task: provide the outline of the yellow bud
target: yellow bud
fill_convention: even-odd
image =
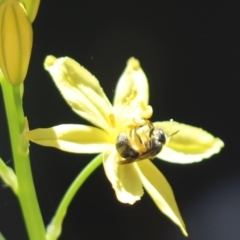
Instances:
[[[6,0],[0,4],[0,67],[3,73],[5,78],[12,84],[16,85],[22,83],[25,79],[29,63],[31,53],[33,36],[32,30],[32,26],[27,16],[23,5],[16,0]]]
[[[28,16],[31,22],[33,22],[37,14],[38,8],[39,8],[40,0],[22,0],[23,4],[24,3],[27,13]]]

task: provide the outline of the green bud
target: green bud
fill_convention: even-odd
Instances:
[[[31,22],[33,22],[37,14],[40,2],[40,0],[22,0],[22,1],[25,6],[27,14]]]

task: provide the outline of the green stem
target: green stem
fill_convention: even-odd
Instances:
[[[60,235],[62,230],[62,223],[67,212],[67,210],[76,193],[85,181],[92,173],[97,167],[101,165],[102,161],[102,154],[100,154],[94,158],[79,174],[75,179],[65,194],[60,204],[59,205],[54,217],[51,222],[47,228],[47,239],[49,240],[53,240],[57,239]]]
[[[10,136],[13,157],[15,169],[16,174],[18,182],[18,196],[23,214],[28,233],[31,240],[42,240],[46,238],[45,229],[42,218],[34,186],[31,169],[30,161],[28,151],[28,147],[24,148],[21,139],[25,126],[24,114],[23,112],[20,93],[19,90],[19,86],[13,86],[6,81],[2,75],[0,75],[0,80],[2,88],[7,118]]]
[[[1,231],[0,234],[0,240],[5,240],[4,236],[1,234]]]

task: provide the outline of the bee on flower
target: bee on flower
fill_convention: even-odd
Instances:
[[[45,61],[45,68],[50,74],[63,97],[75,113],[90,122],[94,126],[77,124],[65,124],[43,129],[39,128],[26,132],[27,136],[31,141],[44,146],[54,147],[64,151],[76,153],[87,153],[91,154],[102,153],[103,157],[103,165],[106,175],[116,194],[117,199],[123,203],[133,204],[143,196],[143,188],[147,191],[159,209],[181,228],[183,234],[187,236],[186,228],[176,203],[171,187],[163,175],[151,160],[155,157],[166,161],[183,164],[197,162],[207,158],[219,152],[224,145],[222,141],[201,129],[173,121],[155,122],[151,120],[153,109],[148,103],[149,97],[149,88],[147,78],[140,65],[139,61],[134,58],[129,59],[126,67],[117,84],[113,104],[109,101],[96,78],[82,66],[69,57],[57,58],[49,55]]]

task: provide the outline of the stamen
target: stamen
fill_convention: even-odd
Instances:
[[[116,123],[114,114],[110,113],[112,114],[109,114],[109,119],[110,125],[113,129],[114,128],[116,127]]]
[[[127,104],[126,102],[127,105],[131,103],[130,102],[134,100],[136,97],[138,93],[136,89],[133,89],[131,94],[127,99]]]
[[[128,124],[125,126],[131,129],[136,128],[138,126],[140,126],[145,125],[147,120],[142,118],[132,118],[129,124]]]
[[[141,117],[147,119],[151,118],[153,113],[153,110],[151,106],[150,105],[146,105],[146,104],[142,102],[138,103],[140,104],[140,106],[143,111],[141,114]]]
[[[143,133],[139,132],[139,133],[137,132],[141,129],[139,127],[135,126],[135,128],[130,130],[130,138],[132,146],[137,149],[139,153],[145,152],[147,149],[145,143],[143,142],[146,140],[141,138]]]
[[[142,101],[139,102],[141,108],[143,109],[141,110],[146,110],[147,109],[147,105]]]

